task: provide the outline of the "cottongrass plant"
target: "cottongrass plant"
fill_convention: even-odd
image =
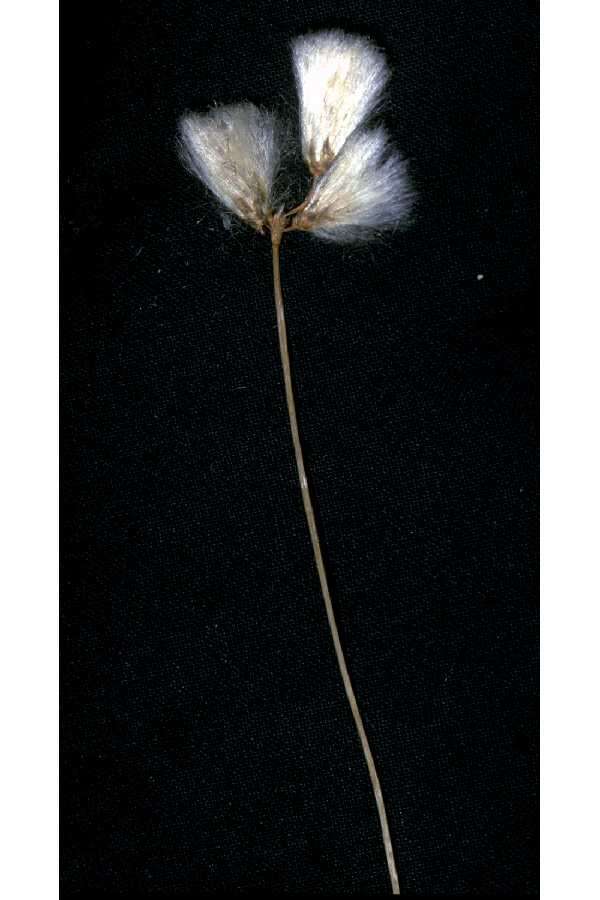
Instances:
[[[412,205],[412,195],[404,161],[392,147],[384,127],[369,128],[366,124],[379,103],[390,73],[383,54],[369,39],[335,30],[301,36],[292,42],[293,63],[300,104],[300,125],[303,155],[313,181],[302,203],[287,211],[278,204],[274,189],[281,157],[274,116],[249,103],[216,107],[206,115],[188,114],[180,122],[181,153],[191,172],[204,182],[223,206],[259,232],[271,234],[274,292],[279,344],[290,427],[305,514],[338,665],[371,780],[393,894],[401,893],[384,801],[377,772],[342,649],[322,555],[299,434],[290,366],[281,282],[279,252],[283,234],[301,230],[327,240],[346,242],[368,240],[407,221]]]

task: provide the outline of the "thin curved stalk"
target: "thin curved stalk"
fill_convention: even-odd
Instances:
[[[274,218],[271,229],[274,290],[280,353],[283,372],[288,413],[303,503],[322,593],[338,665],[367,766],[376,803],[393,895],[401,894],[382,792],[374,761],[350,678],[341,644],[333,608],[307,479],[299,433],[291,374],[280,272],[279,250],[284,226],[283,220]]]

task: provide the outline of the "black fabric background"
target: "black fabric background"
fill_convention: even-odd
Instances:
[[[63,895],[192,896],[221,892],[387,893],[387,871],[368,777],[337,671],[297,486],[278,358],[268,240],[227,221],[177,161],[175,127],[183,110],[248,99],[296,118],[288,39],[311,28],[338,26],[372,35],[387,52],[394,74],[383,116],[409,162],[420,200],[412,229],[363,249],[343,249],[296,234],[283,242],[282,263],[299,417],[342,638],[378,765],[405,895],[535,895],[537,888],[537,518],[537,7],[522,0],[464,3],[445,0],[220,3],[167,1],[63,5],[62,104],[62,863]]]

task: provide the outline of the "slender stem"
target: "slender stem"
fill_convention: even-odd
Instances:
[[[314,175],[312,179],[307,195],[303,201],[295,207],[284,214],[284,218],[288,220],[302,212],[309,204],[312,199],[318,183],[318,176]],[[289,226],[285,226],[282,231],[290,230]]]
[[[292,382],[280,274],[279,250],[283,229],[283,220],[275,219],[271,227],[274,289],[279,343],[288,413],[303,503],[322,593],[339,668],[368,769],[378,812],[393,895],[400,894],[399,883],[383,797],[376,768],[346,664],[334,613],[307,479],[299,433]]]

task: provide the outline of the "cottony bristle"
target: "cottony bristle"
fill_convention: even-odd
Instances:
[[[385,128],[356,132],[346,143],[338,157],[327,172],[316,183],[309,203],[296,221],[298,227],[324,238],[339,241],[350,241],[368,239],[380,231],[393,228],[407,220],[413,203],[413,196],[404,161],[389,145]]]
[[[181,119],[180,133],[184,158],[190,169],[213,192],[223,205],[259,230],[264,226],[271,211],[273,186],[280,158],[274,116],[249,103],[217,107],[205,115],[189,114]]]
[[[389,76],[388,68],[383,54],[367,38],[347,34],[338,30],[330,30],[295,38],[292,44],[293,62],[299,96],[303,155],[313,175],[320,175],[327,170],[353,131],[365,121],[376,105]]]

